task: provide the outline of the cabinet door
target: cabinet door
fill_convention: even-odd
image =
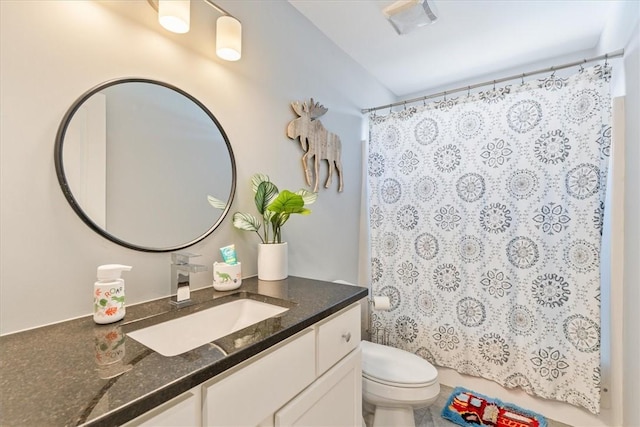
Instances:
[[[275,414],[275,427],[291,426],[318,427],[335,427],[340,426],[351,427],[361,425],[362,420],[361,363],[361,350],[357,348]]]
[[[229,375],[210,385],[206,385],[203,390],[204,413],[203,424],[209,426],[236,426],[249,427],[263,424],[269,416],[272,420],[274,412],[315,380],[315,335],[313,330],[309,329],[301,335],[271,353],[261,357]]]
[[[142,426],[151,427],[200,426],[201,422],[200,387],[196,387],[190,391],[185,393],[130,421],[124,427]]]

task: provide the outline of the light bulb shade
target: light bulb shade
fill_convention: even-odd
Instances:
[[[222,59],[229,61],[236,61],[241,58],[242,36],[242,29],[241,24],[236,18],[227,15],[219,17],[217,20],[216,33],[216,55]]]
[[[160,24],[166,29],[175,33],[188,33],[190,26],[190,0],[158,0],[158,19]]]

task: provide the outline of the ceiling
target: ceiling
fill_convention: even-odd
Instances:
[[[367,70],[398,97],[404,96],[516,67],[522,66],[595,48],[605,27],[612,17],[627,0],[428,0],[434,7],[439,20],[410,34],[398,35],[380,11],[394,1],[372,0],[288,0],[291,4],[337,45]]]

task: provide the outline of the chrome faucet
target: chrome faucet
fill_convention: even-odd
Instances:
[[[185,252],[177,252],[171,254],[172,259],[171,270],[171,298],[170,303],[178,307],[186,306],[193,303],[190,298],[190,273],[196,273],[209,270],[206,265],[192,264],[188,261],[192,257],[197,257],[201,255]]]

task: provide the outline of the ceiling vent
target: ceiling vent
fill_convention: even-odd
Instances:
[[[419,28],[432,23],[438,19],[435,13],[433,6],[428,3],[428,0],[399,0],[383,9],[383,13],[389,21],[396,31],[400,35],[409,33]]]

